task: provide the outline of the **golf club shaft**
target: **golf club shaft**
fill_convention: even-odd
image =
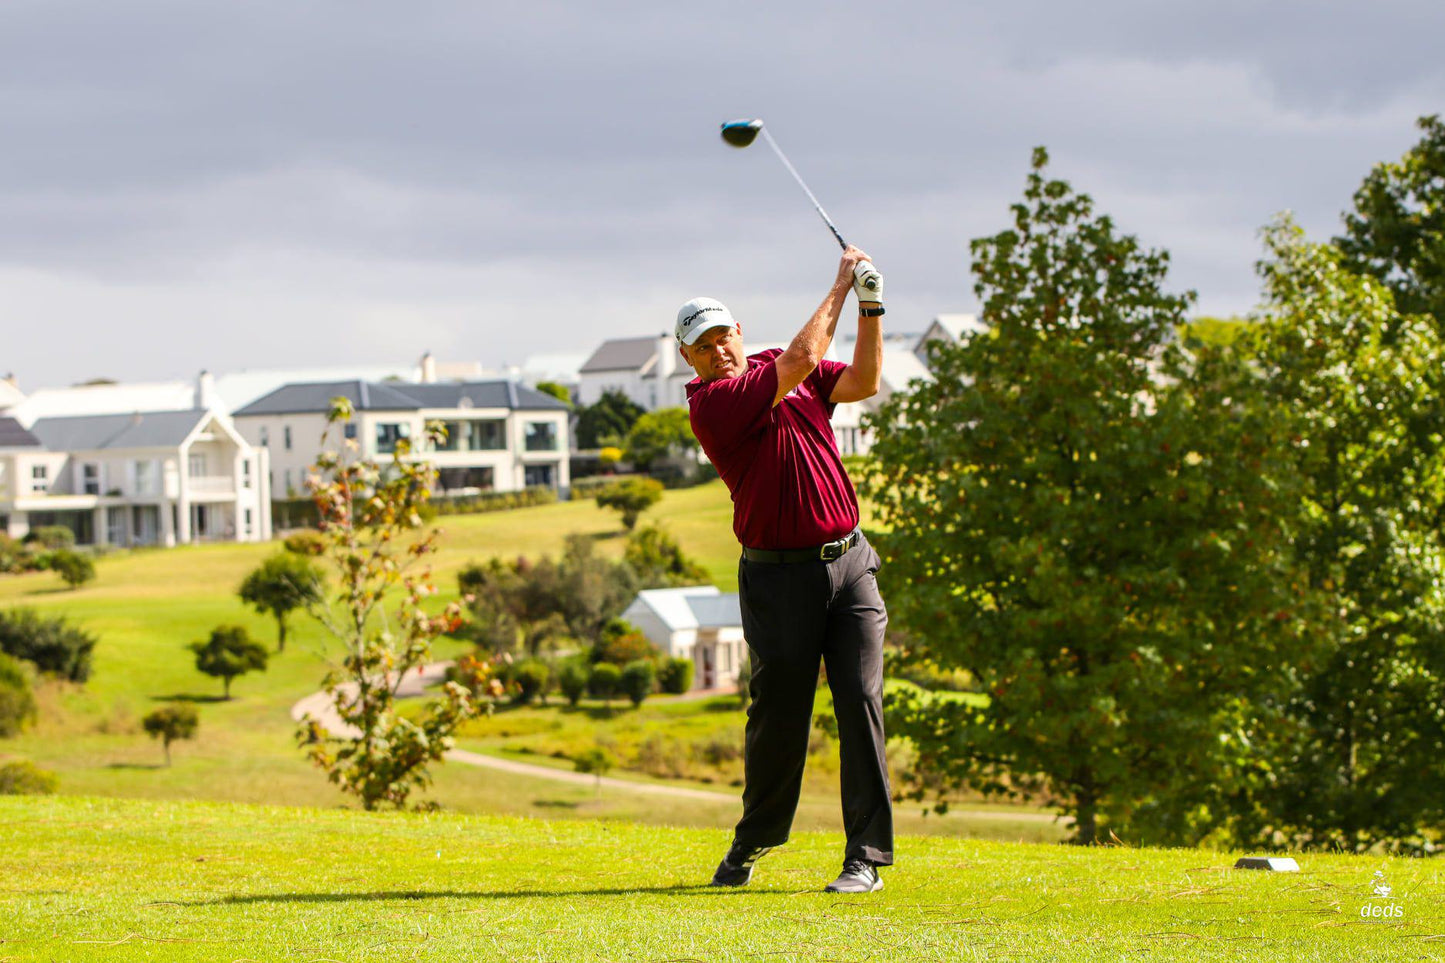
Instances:
[[[775,142],[767,128],[763,127],[761,132],[766,140],[785,166],[805,192],[818,213],[842,248],[846,250],[847,244],[823,208],[786,156]]]

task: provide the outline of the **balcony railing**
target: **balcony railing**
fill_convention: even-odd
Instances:
[[[219,476],[201,475],[188,478],[188,487],[192,492],[200,494],[229,494],[235,492],[235,479],[231,476]]]

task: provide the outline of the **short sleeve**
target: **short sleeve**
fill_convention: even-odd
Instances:
[[[759,430],[766,424],[776,398],[778,383],[776,364],[770,360],[751,366],[747,372],[735,378],[718,379],[693,398],[691,404],[691,420],[694,432],[706,449],[724,450],[733,446],[739,440]]]
[[[809,377],[813,382],[814,391],[818,398],[827,406],[827,410],[830,418],[835,406],[829,400],[832,392],[848,366],[844,363],[823,358]]]

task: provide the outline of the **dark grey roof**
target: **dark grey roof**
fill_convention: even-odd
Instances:
[[[56,452],[114,449],[172,447],[180,445],[210,412],[202,409],[193,410],[42,418],[35,422],[30,430],[48,450]]]
[[[332,397],[346,396],[357,411],[414,411],[424,408],[487,408],[567,410],[567,405],[549,395],[508,381],[441,383],[370,382],[353,380],[340,382],[287,384],[235,411],[234,416],[329,412]]]
[[[0,448],[35,447],[40,447],[42,443],[34,434],[27,430],[13,417],[0,417]]]
[[[579,370],[580,373],[619,370],[639,370],[651,360],[657,351],[658,338],[644,337],[642,338],[614,339],[606,341],[592,354]]]
[[[717,596],[687,596],[686,601],[701,628],[713,628],[736,627],[742,625],[739,598],[739,593],[725,593]]]

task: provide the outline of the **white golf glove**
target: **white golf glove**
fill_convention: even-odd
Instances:
[[[854,290],[858,300],[862,302],[872,302],[881,303],[884,284],[882,275],[876,269],[871,262],[861,261],[855,267],[854,275],[855,279]]]

